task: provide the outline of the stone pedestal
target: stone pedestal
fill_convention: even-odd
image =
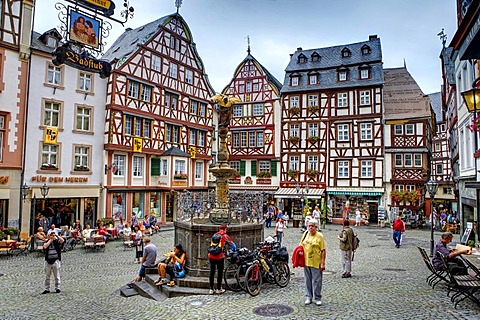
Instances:
[[[174,221],[175,231],[175,244],[180,243],[183,247],[187,254],[187,264],[186,268],[188,275],[199,277],[208,277],[209,273],[208,248],[210,246],[211,238],[219,229],[219,225],[209,224],[196,225],[184,222]],[[252,250],[255,244],[264,240],[263,224],[247,224],[245,225],[229,225],[227,232],[237,246],[237,248],[246,247]]]

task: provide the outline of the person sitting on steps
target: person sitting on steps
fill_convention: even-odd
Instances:
[[[170,252],[164,255],[169,257],[162,263],[158,263],[158,271],[159,277],[157,281],[155,281],[155,285],[162,285],[167,283],[166,275],[169,274],[171,282],[170,280],[169,286],[175,286],[175,280],[179,275],[179,270],[174,268],[180,266],[183,271],[186,258],[186,253],[185,253],[181,244],[174,245],[173,252]]]

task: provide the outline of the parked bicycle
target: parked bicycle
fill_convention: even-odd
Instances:
[[[224,280],[226,288],[232,291],[237,292],[242,290],[246,291],[244,283],[245,275],[246,271],[253,261],[255,257],[255,253],[247,248],[242,248],[237,251],[228,250],[226,254],[227,266],[224,271]]]

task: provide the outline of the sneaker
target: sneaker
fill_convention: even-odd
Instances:
[[[49,290],[45,290],[41,293],[43,294],[47,294],[51,292]]]
[[[213,295],[214,294],[214,290],[212,289],[210,289],[209,292],[210,295]]]
[[[175,285],[175,281],[171,280],[173,281],[169,281],[171,282],[167,284],[167,286],[172,287],[176,286]]]
[[[154,283],[155,285],[159,285],[162,279],[160,278],[158,278]]]
[[[56,289],[56,293],[60,293],[62,291],[60,289]]]
[[[223,294],[225,291],[226,290],[222,288],[220,289],[215,289],[215,293],[218,294]]]
[[[304,303],[306,305],[311,304],[312,300],[311,302],[311,299],[307,298]]]
[[[320,301],[316,301],[316,305],[318,306],[321,306],[322,304],[322,302]]]

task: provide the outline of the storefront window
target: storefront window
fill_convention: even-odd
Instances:
[[[145,193],[143,192],[135,192],[137,193],[133,193],[133,201],[132,212],[136,213],[137,219],[142,219],[144,218],[145,198]]]
[[[88,224],[93,228],[95,227],[95,223],[97,216],[96,212],[97,204],[97,199],[95,198],[85,198],[84,201],[84,217],[83,226],[85,227],[86,224]]]
[[[54,199],[51,198],[44,200],[40,200],[38,204],[42,205],[45,200],[46,204],[42,212],[44,216],[48,218],[50,222],[54,224],[58,227],[67,225],[68,226],[72,226],[74,221],[79,215],[79,199],[75,198],[60,198]]]
[[[171,193],[167,193],[166,196],[166,221],[168,222],[172,222],[173,220],[173,215],[174,199],[174,195]]]
[[[112,216],[115,221],[124,220],[126,216],[125,213],[126,208],[125,207],[125,197],[126,197],[125,193],[113,193],[112,198]]]
[[[162,220],[160,219],[161,215],[161,203],[160,201],[161,197],[159,192],[151,192],[150,195],[150,215],[154,215],[157,219],[158,221]]]
[[[0,227],[6,227],[7,225],[8,216],[7,212],[8,204],[8,200],[0,200]]]

